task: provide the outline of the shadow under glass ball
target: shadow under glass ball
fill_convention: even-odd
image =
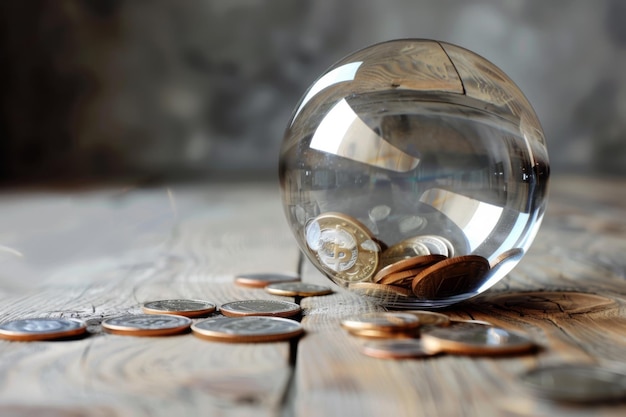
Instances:
[[[506,275],[520,260],[535,236],[545,211],[549,173],[548,155],[542,129],[534,111],[518,87],[497,67],[478,55],[457,46],[432,40],[406,39],[377,44],[351,54],[333,65],[312,84],[297,106],[286,130],[280,154],[279,173],[285,214],[300,248],[319,271],[338,284],[349,288],[359,283],[369,283],[367,295],[397,307],[443,307],[482,293]],[[431,254],[446,255],[445,264],[428,265],[424,268],[395,271],[414,278],[411,287],[423,289],[418,293],[399,291],[373,281],[379,270],[402,260]],[[465,263],[453,258],[468,257]]]

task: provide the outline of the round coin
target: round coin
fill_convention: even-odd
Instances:
[[[390,301],[398,299],[404,299],[413,295],[412,291],[408,289],[391,285],[386,285],[368,282],[366,283],[355,283],[349,285],[348,289],[358,294],[367,296],[379,299],[381,301]]]
[[[87,328],[85,323],[77,319],[55,318],[29,318],[11,321],[0,324],[0,338],[9,340],[22,341],[31,341],[48,340],[75,337],[86,333]]]
[[[420,243],[426,246],[431,254],[437,254],[442,255],[447,257],[451,255],[450,254],[449,247],[451,247],[451,243],[444,238],[439,236],[433,235],[424,235],[415,237],[413,241]]]
[[[393,312],[371,312],[345,318],[341,321],[341,325],[344,329],[356,331],[363,330],[398,331],[403,331],[411,329],[416,329],[419,325],[419,318],[413,314]]]
[[[400,260],[381,268],[375,275],[373,279],[374,282],[378,283],[389,275],[394,273],[412,269],[420,271],[425,268],[448,258],[442,255],[421,255]]]
[[[291,302],[276,300],[265,300],[259,299],[257,300],[248,300],[236,301],[223,304],[220,308],[221,313],[228,317],[259,316],[288,317],[297,315],[302,311],[299,305]]]
[[[268,342],[286,340],[303,334],[303,328],[301,324],[293,320],[283,318],[271,317],[237,317],[235,318],[213,318],[200,321],[192,325],[192,330],[194,335],[208,340],[228,342]]]
[[[182,333],[189,329],[192,322],[189,318],[182,316],[166,314],[139,314],[137,315],[126,315],[107,319],[102,322],[102,326],[107,332],[120,335],[139,336],[162,336]]]
[[[523,353],[531,351],[536,347],[533,341],[523,335],[500,328],[479,324],[458,322],[446,327],[432,327],[424,330],[421,335],[423,344],[428,350],[467,355],[494,355]]]
[[[438,353],[427,350],[419,339],[389,339],[391,340],[386,340],[364,343],[361,347],[362,353],[372,357],[384,359],[400,359],[426,357],[432,356]]]
[[[208,315],[216,311],[216,305],[210,302],[201,300],[181,299],[167,299],[147,302],[142,305],[143,312],[147,314],[170,314],[188,317],[199,317]]]
[[[520,376],[521,381],[535,394],[551,400],[564,402],[585,403],[624,400],[626,396],[626,375],[622,373],[613,371],[596,365],[578,364],[559,364],[533,369]]]
[[[307,225],[305,238],[308,247],[321,269],[341,283],[346,284],[365,281],[369,281],[379,266],[380,249],[369,230],[357,220],[343,213],[328,212],[320,215],[314,219]]]
[[[242,286],[256,288],[262,288],[272,283],[293,282],[300,281],[300,276],[296,274],[280,273],[250,273],[248,274],[240,274],[235,277],[235,284]]]
[[[451,321],[449,317],[444,314],[429,311],[417,310],[407,310],[403,313],[415,314],[418,318],[421,326],[435,326],[446,327],[450,325]]]
[[[307,297],[312,296],[318,296],[330,294],[333,292],[330,287],[321,285],[299,282],[295,282],[293,283],[281,283],[271,284],[265,287],[265,290],[269,293],[274,295]]]
[[[390,247],[381,254],[381,264],[383,267],[408,258],[412,258],[418,256],[427,255],[431,254],[427,246],[422,243],[414,241],[414,238],[410,238],[395,244]]]
[[[469,255],[446,259],[426,268],[417,275],[413,280],[412,289],[415,296],[421,299],[440,299],[468,293],[472,291],[476,290],[489,270],[489,263],[487,259],[483,257],[475,255]]]

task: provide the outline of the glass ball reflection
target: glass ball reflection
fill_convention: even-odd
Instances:
[[[336,63],[313,83],[298,104],[287,127],[281,149],[279,169],[282,197],[287,220],[302,251],[323,274],[338,284],[392,307],[444,307],[480,294],[504,277],[522,259],[538,229],[546,207],[549,172],[548,156],[542,128],[529,102],[509,77],[489,61],[461,47],[437,41],[412,39],[383,42],[356,52]]]

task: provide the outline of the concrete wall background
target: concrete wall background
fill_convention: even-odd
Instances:
[[[0,179],[8,180],[60,178],[111,178],[129,175],[187,178],[209,175],[217,176],[274,175],[283,131],[297,101],[311,82],[332,63],[352,51],[380,41],[406,37],[431,38],[455,43],[481,54],[507,72],[528,96],[543,124],[548,142],[553,172],[607,173],[624,175],[626,169],[626,2],[615,0],[472,0],[326,0],[306,1],[276,0],[153,0],[32,0],[0,2]]]

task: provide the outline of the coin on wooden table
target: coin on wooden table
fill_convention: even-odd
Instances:
[[[276,300],[268,300],[257,299],[253,300],[245,300],[229,302],[221,305],[220,310],[222,314],[228,317],[259,316],[290,317],[298,315],[301,311],[301,307],[297,304],[291,302]]]
[[[9,340],[22,341],[34,341],[60,339],[79,336],[86,333],[87,328],[85,323],[77,319],[55,318],[30,318],[15,320],[0,324],[0,338]]]
[[[626,399],[626,374],[591,364],[556,364],[531,370],[519,376],[521,380],[529,390],[535,394],[548,399],[556,401],[576,403],[591,403],[622,400]]]
[[[412,358],[429,357],[437,354],[439,352],[434,352],[427,350],[419,339],[389,339],[391,340],[386,340],[364,343],[361,347],[361,352],[368,356],[384,359],[403,359]]]
[[[486,258],[476,255],[467,255],[446,259],[426,268],[415,277],[412,285],[412,289],[415,296],[421,299],[440,299],[467,293],[476,290],[489,270],[489,263]]]
[[[274,295],[307,297],[314,296],[318,296],[330,294],[333,292],[331,288],[327,286],[308,283],[300,282],[295,282],[291,283],[281,283],[271,284],[265,287],[265,290],[269,293]]]
[[[333,212],[328,212],[320,215],[307,224],[305,230],[307,246],[318,262],[319,266],[337,280],[346,284],[356,282],[369,281],[378,268],[380,257],[380,248],[374,240],[372,233],[362,224],[357,220],[345,214]]]
[[[189,329],[192,322],[189,318],[182,316],[167,314],[140,314],[136,315],[126,315],[118,317],[108,318],[102,322],[102,326],[107,332],[120,335],[137,336],[162,336],[182,333]]]
[[[142,305],[143,312],[147,314],[170,314],[188,317],[199,317],[208,315],[216,311],[216,305],[211,302],[201,300],[183,299],[166,299],[147,302]]]
[[[228,342],[267,342],[287,340],[300,335],[304,332],[301,324],[296,321],[284,318],[252,316],[250,317],[218,318],[206,319],[193,324],[192,329],[194,335],[208,340]]]
[[[420,310],[405,310],[404,313],[412,314],[417,316],[420,323],[420,327],[427,326],[435,326],[446,327],[450,325],[451,321],[449,317],[445,314],[428,311]]]
[[[341,325],[344,329],[357,331],[362,330],[399,331],[404,331],[418,328],[420,323],[418,317],[412,314],[395,312],[371,312],[348,317],[341,321]]]
[[[431,327],[423,330],[421,336],[424,345],[427,350],[466,355],[498,355],[524,353],[533,350],[536,346],[532,340],[523,335],[500,328],[478,324],[457,322],[447,327]]]
[[[272,283],[293,282],[300,281],[300,276],[296,274],[282,273],[249,273],[247,274],[240,274],[235,277],[235,284],[242,286],[256,288],[262,288]]]
[[[363,283],[354,283],[349,285],[348,289],[358,294],[367,296],[379,299],[381,301],[391,301],[399,299],[405,299],[413,295],[412,290],[392,285],[386,285],[367,282]]]
[[[373,280],[374,282],[379,283],[388,276],[395,273],[408,270],[417,270],[418,272],[425,268],[443,260],[447,259],[447,257],[442,255],[419,255],[397,261],[382,268],[374,275]]]

